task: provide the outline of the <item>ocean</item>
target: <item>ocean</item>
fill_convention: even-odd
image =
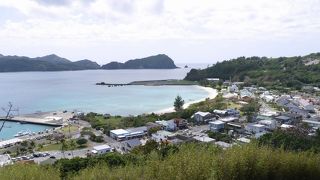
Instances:
[[[0,107],[6,107],[8,102],[12,102],[14,106],[19,109],[19,114],[63,110],[88,112],[109,113],[113,115],[134,115],[159,111],[173,106],[174,98],[178,95],[182,96],[186,103],[202,99],[208,96],[208,92],[196,86],[126,86],[116,87],[98,86],[94,84],[98,82],[117,83],[128,83],[133,81],[150,80],[177,79],[183,79],[190,70],[190,68],[180,68],[182,69],[159,70],[96,70],[74,71],[44,72],[22,72],[0,73]]]

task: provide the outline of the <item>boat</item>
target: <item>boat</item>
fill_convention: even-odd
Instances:
[[[13,136],[15,137],[19,137],[29,135],[31,134],[31,132],[25,131],[21,131],[19,132],[15,135]]]

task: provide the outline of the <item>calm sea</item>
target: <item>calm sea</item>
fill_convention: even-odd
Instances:
[[[19,108],[19,114],[60,110],[75,110],[89,112],[109,113],[115,115],[134,115],[156,111],[167,108],[172,106],[174,99],[177,95],[181,95],[184,100],[188,102],[204,98],[209,94],[207,92],[195,86],[129,86],[117,87],[97,86],[94,84],[98,82],[119,83],[126,83],[134,81],[147,80],[176,79],[183,79],[190,70],[190,68],[180,68],[182,69],[164,70],[97,70],[75,71],[47,72],[28,72],[0,73],[0,106],[4,108],[9,101]],[[206,65],[191,66],[194,67],[205,67]],[[0,116],[4,115],[0,113]]]

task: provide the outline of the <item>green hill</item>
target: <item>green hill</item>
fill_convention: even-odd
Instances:
[[[311,85],[320,86],[320,53],[314,53],[304,56],[271,58],[263,57],[241,57],[216,63],[212,66],[202,70],[192,69],[185,78],[187,80],[198,81],[207,78],[220,78],[226,80],[232,79],[232,81],[243,81],[250,84],[255,84],[263,86],[284,87],[289,87],[299,89],[304,85]]]
[[[135,59],[124,62],[126,63],[115,62],[111,62],[107,64],[102,66],[102,69],[173,69],[177,68],[177,67],[172,59],[166,55],[162,54],[157,55],[144,58],[139,59]]]
[[[51,55],[41,57],[31,58],[23,56],[5,56],[1,55],[0,58],[0,72],[9,72],[30,71],[58,71],[77,70],[98,69],[101,67],[95,62],[93,62],[89,60],[82,60],[74,62],[56,55],[53,54]]]

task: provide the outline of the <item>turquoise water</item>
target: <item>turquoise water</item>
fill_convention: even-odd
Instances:
[[[36,132],[36,133],[40,131],[44,131],[46,129],[51,129],[54,127],[52,126],[41,125],[29,124],[21,124],[16,122],[12,122],[6,121],[4,127],[0,133],[0,141],[9,139],[14,138],[14,135],[21,131],[27,131]],[[4,121],[0,121],[1,126],[2,124],[2,122]]]
[[[208,96],[207,92],[195,86],[128,86],[118,87],[96,86],[95,82],[122,83],[126,83],[134,81],[147,80],[176,79],[182,79],[190,69],[181,68],[183,69],[163,70],[99,70],[77,71],[49,72],[28,72],[6,73],[0,73],[0,107],[5,107],[9,101],[19,108],[19,114],[32,113],[39,111],[74,110],[89,112],[109,113],[115,115],[135,115],[143,113],[153,112],[170,107],[172,107],[174,99],[177,95],[181,95],[186,102],[197,100]],[[0,116],[4,115],[0,111]]]

